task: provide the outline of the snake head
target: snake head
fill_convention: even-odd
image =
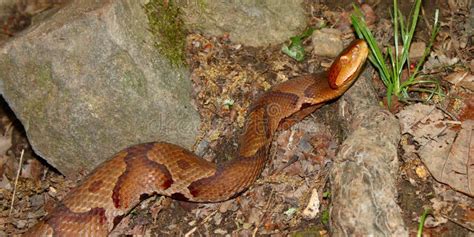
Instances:
[[[333,89],[337,89],[344,85],[350,85],[357,77],[361,69],[367,58],[368,54],[368,48],[367,43],[363,40],[359,39],[352,42],[336,59],[331,66],[328,72],[329,85]]]

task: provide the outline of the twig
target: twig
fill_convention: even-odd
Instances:
[[[442,215],[443,217],[455,224],[472,232],[473,230],[474,232],[474,230],[471,226],[456,219],[447,215],[443,214]]]
[[[215,215],[216,214],[218,210],[215,210],[215,211],[208,215],[204,220],[199,223],[184,235],[185,237],[189,237],[190,236],[196,231],[199,226],[209,221],[211,217]]]
[[[436,108],[440,109],[443,112],[454,120],[457,121],[459,121],[459,118],[453,114],[448,111],[444,108],[438,105],[436,105]]]
[[[425,20],[426,27],[427,27],[429,31],[427,32],[432,32],[432,26],[430,25],[428,20],[427,19],[425,12],[424,7],[421,7],[421,11],[424,22]]]
[[[265,217],[268,210],[270,206],[270,204],[274,196],[274,189],[272,188],[270,196],[265,207],[264,212],[262,216],[256,224],[255,228],[252,234],[252,237],[255,237],[257,233],[258,229],[260,226],[262,222],[262,219]]]
[[[448,127],[449,126],[444,125],[444,126],[436,135],[432,136],[430,136],[426,142],[420,146],[420,149],[424,147],[431,142],[436,140],[439,136],[445,132]]]
[[[197,226],[194,227],[184,235],[184,237],[188,237],[192,235],[197,229]]]
[[[473,132],[474,128],[472,125],[469,129],[468,148],[467,163],[468,167],[474,165],[473,156],[474,154],[471,153],[474,149],[471,148],[474,146],[473,141],[474,134]],[[468,189],[471,194],[474,190],[471,190],[472,185],[468,185]],[[467,171],[467,177],[470,177],[470,169],[468,168]]]
[[[9,214],[10,216],[12,212],[15,199],[16,192],[17,188],[18,180],[21,172],[23,157],[24,153],[24,149],[22,149],[21,155],[20,157],[19,164],[15,180],[13,193],[11,202],[10,207]]]

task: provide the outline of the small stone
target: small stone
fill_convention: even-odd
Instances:
[[[57,190],[55,188],[51,186],[50,188],[49,186],[48,194],[53,197],[56,197],[57,193]]]
[[[335,29],[323,28],[325,29],[317,30],[312,34],[312,40],[313,52],[312,50],[313,55],[329,57],[336,57],[343,49],[342,34],[339,30]]]
[[[307,206],[302,213],[305,218],[312,219],[316,217],[319,212],[320,204],[320,202],[317,190],[313,188],[312,193],[310,199]]]
[[[215,235],[216,234],[225,235],[227,234],[227,231],[224,230],[219,228],[219,229],[214,230]]]
[[[201,142],[199,142],[195,151],[195,153],[199,156],[203,156],[207,150],[209,146],[209,142],[204,140],[201,140]]]
[[[219,207],[219,211],[220,213],[224,213],[228,211],[230,208],[231,210],[234,203],[234,200],[228,200],[230,201],[223,202]]]
[[[251,223],[243,223],[242,227],[244,228],[242,229],[249,229],[253,226],[252,225]]]
[[[298,209],[294,207],[289,208],[286,212],[285,210],[284,214],[290,218],[296,213]]]
[[[416,42],[412,43],[409,52],[409,57],[412,59],[417,59],[422,57],[423,56],[426,45],[425,43],[420,41],[421,42]]]
[[[25,228],[25,227],[27,223],[27,221],[25,220],[16,220],[18,221],[14,221],[13,223],[15,226],[16,227],[19,229],[21,229]]]
[[[260,217],[261,211],[256,208],[252,208],[251,210],[248,218],[248,222],[252,224],[256,224],[260,219]]]
[[[45,204],[44,196],[40,194],[39,194],[32,196],[30,199],[30,203],[31,207],[35,209],[40,207]]]
[[[213,217],[215,223],[218,227],[221,223],[222,221],[222,214],[220,213],[216,213]]]

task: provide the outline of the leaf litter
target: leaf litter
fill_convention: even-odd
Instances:
[[[417,153],[435,179],[450,186],[455,189],[474,197],[474,158],[472,157],[474,149],[474,139],[473,139],[474,120],[467,120],[462,122],[449,120],[441,110],[432,105],[415,104],[405,107],[398,115],[402,128],[402,132],[411,134],[418,145]]]

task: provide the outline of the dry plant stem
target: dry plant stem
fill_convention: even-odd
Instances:
[[[464,223],[459,221],[452,217],[447,215],[443,215],[443,217],[455,224],[472,232],[474,232],[474,229]]]
[[[213,216],[219,211],[217,210],[214,211],[207,216],[204,220],[194,227],[183,236],[187,237],[192,236],[192,234],[196,231],[199,226],[204,224],[208,222],[212,217]]]
[[[23,160],[24,150],[23,148],[20,157],[18,168],[15,180],[13,193],[11,202],[10,207],[9,214],[10,216],[12,212],[15,199],[17,187],[19,177],[21,173],[22,162]]]
[[[426,28],[427,26],[429,32],[432,32],[432,26],[430,25],[425,13],[424,7],[421,7],[421,14],[426,25]]]
[[[332,192],[332,203],[330,221],[332,236],[408,236],[408,231],[402,219],[401,211],[396,202],[397,194],[396,181],[398,166],[397,148],[400,137],[399,122],[392,114],[378,105],[378,101],[369,79],[371,75],[366,71],[349,91],[338,101],[340,122],[347,137],[341,146],[333,165],[330,176]]]
[[[194,227],[184,235],[184,237],[188,237],[192,235],[197,229],[197,227]]]
[[[263,214],[259,220],[256,224],[256,225],[253,231],[252,236],[253,237],[257,236],[257,232],[262,222],[262,221],[266,216],[266,215],[268,212],[272,199],[273,201],[274,193],[274,189],[272,188],[269,199],[268,200],[265,206]]]
[[[448,127],[449,126],[443,125],[445,126],[441,129],[440,130],[437,134],[431,137],[430,138],[430,139],[420,146],[420,149],[424,148],[427,145],[431,143],[431,142],[437,140],[434,138],[437,138],[442,134],[445,132]],[[452,147],[451,145],[451,147],[450,150]],[[444,171],[444,168],[443,169]]]
[[[452,117],[450,118],[456,121],[459,121],[459,118],[453,114],[448,111],[444,108],[442,106],[436,105],[436,108],[440,109],[441,111],[450,117]]]

